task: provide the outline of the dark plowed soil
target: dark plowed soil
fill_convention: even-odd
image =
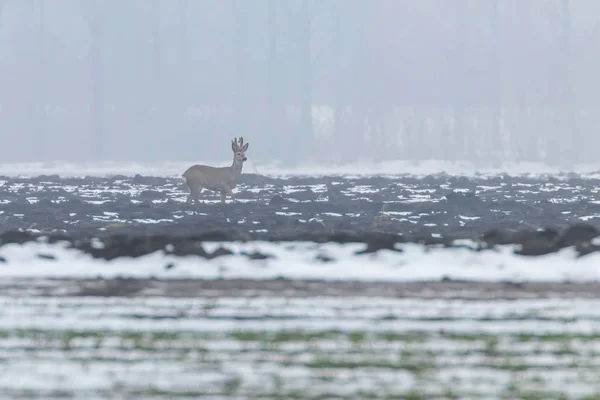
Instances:
[[[256,175],[243,175],[237,191],[237,203],[215,204],[218,195],[210,191],[203,194],[206,204],[186,205],[187,189],[180,178],[141,177],[131,177],[62,179],[57,176],[44,176],[28,179],[0,178],[0,244],[27,241],[40,234],[71,241],[72,245],[99,258],[110,259],[122,256],[138,256],[170,247],[169,252],[179,255],[195,254],[205,257],[214,257],[228,253],[227,247],[207,255],[200,243],[204,241],[259,240],[299,240],[349,242],[366,242],[365,251],[374,251],[407,241],[454,246],[456,238],[478,240],[482,249],[498,244],[517,243],[524,245],[520,253],[527,255],[545,254],[573,244],[582,256],[598,249],[590,240],[598,235],[595,222],[600,213],[597,180],[587,180],[572,176],[562,180],[550,177],[542,180],[504,176],[488,179],[472,179],[444,175],[430,176],[420,179],[413,177],[388,178],[378,177],[351,179],[337,177],[272,179]],[[100,237],[104,243],[101,247],[90,239]]]
[[[471,179],[441,175],[422,178],[405,177],[393,179],[379,177],[350,179],[332,177],[316,178],[271,179],[255,175],[244,175],[237,194],[238,203],[185,205],[187,190],[182,180],[174,178],[136,177],[61,179],[56,176],[45,176],[29,179],[0,178],[0,232],[28,228],[47,231],[60,231],[76,235],[96,235],[104,230],[125,233],[154,233],[188,235],[218,231],[247,238],[270,237],[296,237],[305,234],[348,232],[360,235],[371,231],[399,233],[409,236],[438,234],[443,237],[475,238],[492,228],[504,231],[550,227],[558,229],[580,222],[594,223],[600,212],[598,189],[600,181],[572,178],[561,181],[555,178],[540,180],[504,176],[491,179]],[[206,192],[202,195],[208,201],[217,201],[217,193]]]

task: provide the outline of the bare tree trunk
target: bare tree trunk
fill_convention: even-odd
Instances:
[[[561,9],[560,32],[562,41],[558,43],[556,50],[558,53],[555,60],[556,64],[555,75],[554,100],[551,104],[555,115],[555,123],[554,127],[553,138],[544,137],[544,141],[547,149],[547,162],[553,165],[564,167],[571,166],[575,162],[581,162],[582,151],[578,151],[575,155],[576,148],[579,148],[573,115],[573,96],[571,84],[570,67],[570,59],[571,55],[570,46],[570,25],[569,0],[561,0]]]
[[[160,38],[159,15],[159,0],[152,0],[152,39],[153,45],[152,64],[153,78],[158,82],[161,78],[161,51]]]
[[[185,89],[188,77],[188,65],[189,61],[188,56],[188,19],[187,21],[188,13],[188,0],[179,0],[180,20],[180,28],[179,35],[180,33],[179,43],[180,65],[180,80],[182,88]]]
[[[233,0],[233,9],[235,18],[234,35],[234,45],[233,45],[235,69],[234,77],[235,83],[234,89],[232,94],[235,113],[232,132],[234,136],[238,137],[243,135],[247,120],[245,107],[247,106],[246,97],[246,80],[244,64],[245,60],[244,54],[246,48],[244,39],[246,32],[246,19],[244,7],[246,5],[245,0]]]
[[[301,100],[301,118],[298,132],[290,143],[294,151],[294,158],[290,161],[297,162],[302,161],[308,158],[312,158],[310,153],[314,150],[313,143],[312,104],[312,76],[311,43],[311,16],[309,8],[308,0],[303,0],[301,5],[300,22],[300,39],[299,44],[300,62]]]
[[[0,122],[4,122],[5,120],[4,113],[5,115],[5,105],[3,104],[6,99],[5,94],[1,94],[3,95],[0,95]],[[0,27],[2,27],[2,18],[5,2],[5,0],[0,0]],[[3,124],[0,123],[0,129],[4,128]]]
[[[181,127],[185,137],[189,135],[187,120],[187,109],[190,104],[190,101],[188,88],[189,76],[188,37],[188,28],[187,24],[188,10],[188,0],[179,0],[180,21],[179,54],[179,83],[178,88],[180,101],[178,106],[179,110],[178,114],[180,118],[182,126]]]
[[[366,83],[370,72],[367,64],[370,57],[366,50],[371,39],[366,28],[368,19],[364,17],[368,12],[370,7],[369,3],[362,0],[342,0],[342,6],[352,7],[353,12],[348,12],[345,16],[348,26],[352,28],[343,32],[347,35],[352,35],[352,46],[351,73],[352,84],[349,91],[350,95],[344,101],[345,106],[349,105],[349,111],[344,118],[345,128],[341,133],[342,137],[342,162],[352,162],[366,157],[365,148],[365,138],[367,114],[367,106],[372,96],[372,89]]]
[[[47,4],[42,0],[36,0],[34,4],[36,16],[35,23],[35,28],[36,32],[34,48],[36,49],[37,59],[35,63],[36,70],[33,79],[32,95],[33,99],[32,106],[34,107],[32,119],[31,146],[33,157],[36,161],[42,160],[44,156],[44,142],[47,136],[45,131],[46,127],[45,109],[46,95],[46,77],[45,73],[46,57],[46,46],[45,42],[46,22],[45,8]]]
[[[152,41],[152,77],[153,83],[151,86],[151,95],[150,102],[152,111],[149,118],[152,122],[150,126],[151,131],[148,136],[149,140],[144,140],[149,146],[146,152],[145,156],[151,158],[160,157],[161,139],[165,132],[165,126],[164,121],[166,117],[166,112],[165,108],[166,104],[164,100],[165,95],[164,86],[164,75],[162,67],[162,52],[160,28],[160,7],[159,0],[152,0],[151,7],[151,21],[152,25],[151,29]]]
[[[415,105],[406,107],[406,111],[404,117],[404,121],[407,128],[403,136],[403,147],[408,150],[407,159],[414,161],[418,159],[418,140],[423,134],[421,122],[421,117],[418,105]]]
[[[371,111],[372,119],[373,134],[374,138],[373,147],[376,160],[390,160],[391,158],[395,158],[391,142],[391,138],[388,130],[386,130],[386,121],[387,107],[379,101],[374,104]]]
[[[103,159],[105,156],[105,147],[106,139],[104,125],[104,107],[105,103],[104,96],[104,56],[103,54],[104,44],[105,20],[103,0],[94,2],[85,2],[88,6],[88,17],[90,28],[90,60],[91,86],[92,97],[91,104],[91,112],[92,136],[90,142],[89,155],[90,159]]]
[[[501,64],[502,60],[499,56],[499,31],[498,23],[499,19],[498,12],[498,0],[491,0],[491,19],[492,41],[492,68],[493,74],[492,81],[493,89],[491,94],[492,98],[491,104],[492,110],[491,122],[492,124],[491,135],[488,143],[492,164],[497,165],[502,161],[504,154],[503,150],[504,146],[503,140],[500,129],[501,117],[502,95],[502,78],[501,74],[502,68]]]
[[[332,36],[331,48],[332,58],[332,77],[333,81],[332,88],[332,92],[333,130],[332,135],[329,139],[325,150],[325,154],[319,154],[331,162],[338,162],[342,161],[341,154],[345,150],[338,147],[333,145],[336,143],[344,143],[341,127],[343,116],[343,105],[341,99],[341,87],[342,79],[341,74],[342,70],[341,49],[341,25],[340,16],[344,9],[340,5],[339,0],[331,0]]]
[[[282,143],[279,134],[279,117],[278,112],[279,108],[277,86],[279,81],[278,76],[277,37],[278,33],[277,24],[277,2],[280,0],[268,0],[268,13],[267,17],[268,33],[267,87],[267,97],[268,106],[267,115],[267,125],[266,140],[264,141],[265,149],[258,150],[267,157],[274,157],[268,154],[269,148],[281,148]]]
[[[560,142],[566,145],[561,155],[563,159],[560,165],[570,167],[577,163],[585,162],[588,154],[586,150],[580,151],[580,134],[575,117],[574,94],[572,85],[571,60],[572,55],[571,48],[571,20],[569,0],[561,0],[561,17],[562,45],[561,47],[562,53],[558,60],[561,60],[562,89],[561,91],[564,107],[562,107],[564,115],[563,119],[564,123],[561,132]]]
[[[455,121],[453,139],[453,146],[452,151],[448,155],[455,159],[471,160],[473,156],[473,151],[467,127],[466,114],[466,100],[464,95],[464,91],[460,86],[460,82],[467,76],[465,65],[466,30],[465,9],[465,0],[457,0],[456,8],[457,34],[455,45],[456,65],[454,80],[456,84],[455,88],[454,115]]]

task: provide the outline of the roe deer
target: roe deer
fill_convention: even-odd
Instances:
[[[184,172],[183,176],[190,191],[190,193],[186,201],[188,205],[193,199],[195,204],[198,202],[200,193],[204,189],[215,191],[219,191],[221,195],[221,203],[224,203],[227,195],[231,197],[233,202],[235,202],[235,197],[232,190],[236,185],[242,170],[243,164],[247,159],[245,153],[249,145],[248,143],[244,144],[242,136],[239,141],[235,137],[232,141],[232,150],[234,154],[232,165],[228,167],[215,167],[204,165],[193,165]]]

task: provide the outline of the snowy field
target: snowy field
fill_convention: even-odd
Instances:
[[[214,242],[202,244],[209,254],[220,248],[228,248],[233,253],[212,259],[205,259],[194,255],[186,256],[176,256],[160,251],[134,258],[126,257],[108,261],[96,259],[75,249],[69,249],[60,244],[47,244],[42,241],[22,244],[6,244],[0,248],[0,255],[4,260],[5,268],[0,269],[0,278],[93,278],[100,277],[105,279],[118,278],[203,279],[296,279],[337,281],[342,280],[375,282],[380,281],[395,282],[436,281],[446,279],[485,282],[587,282],[600,280],[600,252],[595,252],[579,259],[573,248],[566,248],[556,253],[535,257],[516,255],[512,252],[518,247],[513,245],[500,246],[495,250],[476,252],[470,249],[467,241],[462,248],[426,248],[417,244],[406,244],[398,245],[402,252],[383,250],[370,254],[354,254],[364,249],[364,244],[353,243],[347,244],[296,242],[286,244],[255,241],[244,243]],[[263,254],[269,258],[257,260],[246,256],[253,253]],[[331,259],[327,263],[320,259]]]
[[[563,228],[583,222],[593,237],[595,220],[600,216],[599,176],[592,166],[563,172],[539,166],[507,166],[497,169],[476,169],[466,164],[420,163],[402,163],[322,169],[315,166],[292,170],[258,164],[245,170],[253,174],[237,188],[240,204],[220,206],[209,193],[201,206],[185,206],[185,189],[177,176],[189,165],[183,163],[70,165],[61,163],[0,166],[0,366],[0,399],[347,399],[600,399],[600,282],[600,242],[571,234],[577,244],[546,252],[544,247],[564,238]],[[305,240],[313,236],[321,239],[349,229],[359,236],[371,230],[406,234],[406,240],[372,253],[359,254],[367,245],[359,240],[345,243]],[[532,232],[506,243],[478,252],[478,237],[494,226],[508,233],[523,226]],[[201,252],[194,241],[166,244],[159,238],[178,231],[205,236],[213,230],[228,232],[232,240],[201,240]],[[133,257],[117,245],[111,235],[151,235],[157,236],[156,242],[140,243]],[[50,244],[44,237],[34,241],[19,234],[62,234],[71,239]],[[93,236],[91,251],[68,248]],[[445,243],[425,246],[415,238],[427,238]],[[525,248],[542,251],[543,255],[514,254]],[[277,235],[306,239],[276,241]],[[544,226],[560,230],[536,234]],[[103,252],[117,252],[107,261]],[[326,186],[333,181],[339,190]]]
[[[203,205],[185,205],[187,189],[179,178],[136,176],[131,164],[97,165],[57,165],[12,165],[0,170],[0,176],[44,171],[49,174],[97,173],[108,177],[64,178],[49,175],[36,178],[0,177],[1,231],[9,229],[33,232],[64,233],[77,236],[130,234],[139,236],[169,234],[195,235],[212,231],[233,232],[228,240],[212,240],[201,245],[208,254],[224,247],[232,253],[213,258],[170,255],[166,245],[157,245],[135,257],[121,257],[107,262],[75,249],[65,249],[66,243],[11,243],[0,246],[0,256],[4,264],[20,267],[0,269],[0,277],[127,277],[261,279],[285,278],[294,279],[393,281],[399,282],[450,279],[491,282],[498,281],[596,281],[600,273],[600,252],[595,251],[582,257],[572,246],[534,256],[513,254],[533,242],[536,251],[536,229],[561,229],[580,222],[592,225],[600,216],[600,179],[582,175],[522,177],[516,169],[508,177],[492,174],[487,177],[459,177],[439,174],[418,178],[410,174],[396,177],[305,177],[277,178],[250,174],[237,188],[238,205],[219,206],[216,193],[203,193]],[[408,241],[437,240],[453,246],[424,246],[414,243],[398,243],[394,248],[401,251],[382,250],[372,254],[355,254],[365,247],[364,243],[315,243],[306,239],[312,235],[330,235],[337,232],[353,232],[361,236],[372,230],[403,234]],[[484,251],[477,251],[479,237],[493,228],[509,232],[528,228],[534,236],[527,242],[522,239]],[[170,175],[184,167],[178,164],[139,165],[141,172]],[[432,172],[454,167],[450,164],[424,165]],[[276,243],[282,237],[295,238],[291,243]],[[264,259],[251,258],[249,254],[261,254]],[[351,170],[339,169],[340,174],[352,174]],[[282,198],[279,205],[271,204],[276,197]]]
[[[496,166],[480,166],[467,161],[453,162],[434,160],[411,161],[356,162],[351,164],[331,165],[324,165],[309,163],[296,167],[286,167],[278,163],[265,163],[249,158],[244,167],[244,172],[274,177],[313,176],[397,176],[401,175],[422,176],[444,173],[455,176],[496,176],[504,173],[513,176],[555,176],[572,173],[591,178],[600,178],[600,164],[584,164],[565,169],[534,162],[509,162]],[[72,163],[60,161],[29,163],[20,163],[0,164],[0,176],[34,176],[58,174],[62,177],[104,176],[119,175],[131,176],[138,174],[145,176],[178,177],[191,165],[198,164],[221,166],[231,166],[231,159],[225,160],[196,160],[173,162],[104,162]]]
[[[482,301],[362,298],[208,298],[171,299],[167,298],[5,298],[0,298],[2,307],[0,396],[4,398],[85,399],[124,398],[149,399],[201,398],[220,399],[399,399],[467,398],[472,399],[595,399],[599,394],[600,300],[519,300],[510,302]]]

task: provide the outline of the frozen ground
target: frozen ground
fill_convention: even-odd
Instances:
[[[320,279],[333,280],[412,281],[451,279],[482,281],[589,281],[598,279],[600,248],[592,238],[599,235],[595,223],[600,215],[600,179],[569,175],[561,179],[551,176],[533,178],[520,176],[459,177],[441,174],[417,178],[413,176],[383,177],[303,177],[277,178],[245,174],[236,190],[237,204],[220,205],[214,192],[205,192],[201,205],[185,205],[186,188],[180,178],[136,176],[65,178],[50,175],[30,178],[0,178],[0,243],[0,256],[6,266],[20,266],[0,269],[0,276],[9,277],[43,276],[62,277],[126,276],[171,278]],[[10,233],[16,230],[38,234],[65,235],[61,242],[54,244],[28,242]],[[380,252],[367,254],[355,254],[371,246],[373,232],[389,235],[379,241]],[[568,233],[569,226],[586,223],[579,233]],[[68,242],[74,249],[63,249]]]
[[[0,177],[0,231],[27,229],[68,232],[76,234],[91,233],[118,227],[123,231],[145,234],[151,232],[191,234],[213,230],[244,232],[254,238],[312,233],[351,232],[359,234],[375,231],[396,232],[407,236],[468,238],[474,239],[491,228],[512,231],[520,229],[555,228],[560,229],[575,223],[592,222],[600,216],[600,179],[569,175],[561,179],[551,176],[540,178],[503,176],[483,177],[459,177],[441,174],[419,178],[409,175],[393,177],[343,177],[337,176],[276,178],[261,175],[243,174],[236,190],[237,204],[219,205],[217,193],[206,191],[202,194],[203,205],[185,205],[187,189],[181,178],[134,176],[67,178],[52,175],[29,178]]]
[[[484,301],[365,298],[357,297],[305,299],[273,297],[241,298],[95,298],[91,297],[25,298],[0,297],[2,324],[0,331],[0,357],[2,364],[0,395],[4,398],[62,398],[85,399],[116,398],[156,399],[193,398],[236,399],[376,399],[408,398],[413,399],[455,398],[484,399],[594,399],[599,395],[600,315],[599,299]]]
[[[187,163],[82,165],[52,164],[0,166],[0,238],[0,399],[166,399],[189,398],[218,399],[600,399],[599,367],[600,343],[600,247],[596,222],[600,214],[599,178],[593,167],[580,167],[565,174],[538,166],[507,166],[494,170],[430,162],[419,165],[404,163],[324,169],[309,167],[293,171],[271,166],[248,167],[241,183],[237,190],[239,204],[218,205],[214,194],[207,193],[201,206],[185,206],[186,191],[179,177]]]
[[[97,259],[76,249],[67,249],[63,243],[52,244],[33,242],[22,244],[6,244],[0,248],[0,256],[4,261],[4,267],[0,269],[0,278],[25,278],[30,277],[51,278],[118,278],[201,279],[243,279],[258,280],[283,278],[292,279],[337,281],[398,282],[437,281],[444,279],[486,282],[587,282],[600,280],[600,252],[595,252],[579,259],[573,248],[566,248],[555,253],[535,257],[514,255],[514,245],[499,246],[496,250],[476,252],[468,248],[468,242],[461,248],[425,248],[421,245],[409,243],[398,247],[404,251],[381,250],[375,253],[356,255],[366,246],[357,243],[339,244],[329,243],[293,242],[286,245],[268,242],[254,241],[245,243],[215,242],[202,244],[204,249],[209,254],[220,248],[227,248],[232,253],[209,259],[195,255],[178,256],[160,251],[134,258],[124,257],[108,261]],[[266,258],[262,259],[251,258],[249,254],[259,254]]]

